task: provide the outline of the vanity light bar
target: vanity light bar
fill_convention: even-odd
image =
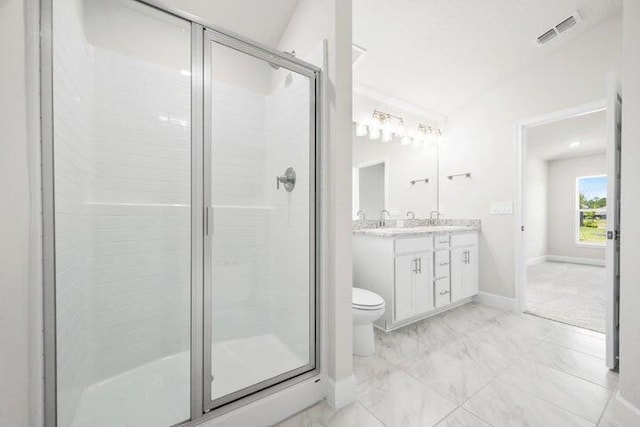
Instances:
[[[442,129],[420,123],[418,124],[416,136],[412,136],[407,134],[403,117],[394,115],[380,110],[374,109],[372,116],[372,124],[367,124],[360,122],[354,122],[355,126],[355,132],[357,136],[368,136],[372,140],[380,139],[385,142],[389,142],[395,139],[399,141],[403,146],[419,146],[428,142],[432,138],[435,140],[442,136]],[[397,126],[393,127],[392,122],[397,120]]]

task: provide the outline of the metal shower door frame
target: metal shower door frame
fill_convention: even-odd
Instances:
[[[322,90],[321,68],[209,23],[195,16],[175,8],[168,7],[155,0],[129,0],[135,3],[140,3],[182,19],[191,22],[191,263],[190,419],[177,424],[181,426],[194,426],[320,374],[321,307],[321,217],[321,137]],[[210,384],[207,380],[211,366],[204,363],[204,348],[208,344],[210,361],[211,335],[204,320],[208,311],[205,296],[207,290],[204,279],[207,269],[205,261],[206,244],[205,231],[205,196],[207,192],[205,163],[207,147],[205,143],[205,44],[206,40],[217,42],[294,72],[307,76],[310,81],[310,222],[310,309],[313,314],[311,323],[310,363],[296,371],[273,379],[231,400],[214,404],[210,398]],[[57,426],[57,368],[55,246],[55,218],[53,100],[53,0],[40,0],[40,102],[43,251],[42,258],[44,370],[43,388],[44,400],[43,410],[44,426],[51,427]]]
[[[204,257],[203,321],[203,403],[205,411],[222,410],[231,403],[263,397],[255,394],[278,385],[287,386],[315,375],[319,374],[320,348],[320,209],[320,111],[320,69],[281,52],[271,50],[252,42],[212,28],[204,28],[203,57],[203,77],[204,99],[203,119],[204,139],[204,192],[205,224],[211,222],[211,175],[212,171],[211,156],[212,141],[211,136],[212,124],[210,119],[212,112],[212,84],[213,59],[211,55],[211,44],[215,43],[307,77],[309,81],[309,239],[309,308],[310,312],[309,333],[309,363],[293,370],[260,382],[217,399],[212,399],[211,393],[212,365],[212,283],[211,245],[213,237],[210,232],[212,225],[205,225]]]

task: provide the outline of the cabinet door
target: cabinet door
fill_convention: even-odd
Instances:
[[[479,269],[478,250],[477,246],[465,248],[466,254],[464,258],[463,271],[463,292],[465,297],[476,295],[479,291]]]
[[[417,268],[417,255],[404,255],[395,257],[395,283],[394,306],[394,318],[396,322],[412,316],[415,312],[414,301],[414,285]]]
[[[421,314],[434,308],[433,291],[433,256],[432,252],[424,252],[422,253],[416,254],[418,269],[414,277],[415,295],[415,314]]]
[[[463,247],[461,248],[453,248],[450,253],[450,274],[451,300],[452,302],[460,300],[466,296],[464,288],[464,281],[466,265],[465,261],[466,259],[466,252],[469,248]]]

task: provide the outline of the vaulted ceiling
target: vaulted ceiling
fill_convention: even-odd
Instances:
[[[523,69],[531,62],[560,48],[585,32],[621,14],[622,0],[358,0],[353,0],[353,42],[367,49],[366,55],[354,66],[354,84],[418,104],[426,109],[446,114],[450,113],[486,91],[496,84]],[[577,9],[584,22],[541,47],[536,44],[537,37],[572,14]]]

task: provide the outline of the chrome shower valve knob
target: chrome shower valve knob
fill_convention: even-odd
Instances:
[[[296,173],[292,167],[288,167],[286,170],[284,175],[276,177],[276,183],[277,189],[280,189],[281,182],[284,186],[284,187],[287,192],[291,192],[295,188],[296,180]]]

